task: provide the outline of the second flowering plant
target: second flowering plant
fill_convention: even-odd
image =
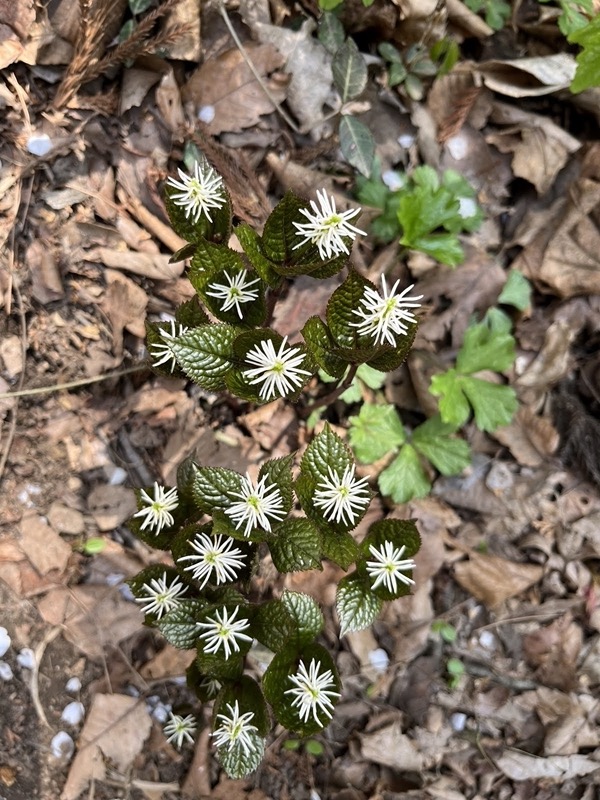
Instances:
[[[131,528],[146,544],[171,553],[173,566],[151,565],[129,582],[149,624],[157,627],[173,646],[197,651],[187,679],[201,701],[214,700],[212,737],[221,763],[231,777],[242,777],[258,767],[273,718],[287,729],[303,735],[313,735],[328,724],[343,690],[332,655],[317,641],[325,621],[316,600],[300,592],[257,594],[252,580],[267,555],[280,574],[321,568],[325,559],[350,572],[338,584],[336,602],[341,634],[371,625],[385,602],[409,594],[420,539],[413,520],[382,519],[371,524],[361,542],[352,534],[367,512],[373,495],[367,478],[358,477],[353,452],[326,423],[298,458],[295,453],[263,463],[255,476],[185,460],[178,468],[176,487],[154,486],[140,490]],[[353,238],[362,231],[353,224],[359,210],[337,211],[334,199],[320,191],[310,204],[288,192],[268,217],[261,236],[247,225],[232,226],[231,203],[220,176],[203,160],[191,172],[167,181],[167,206],[174,229],[189,242],[174,258],[190,258],[189,278],[197,295],[177,309],[174,321],[148,326],[148,349],[154,370],[165,375],[184,375],[209,391],[226,391],[250,403],[263,404],[280,397],[294,401],[315,391],[317,372],[324,371],[344,388],[362,363],[384,372],[398,368],[408,353],[418,324],[414,312],[421,298],[382,280],[381,290],[350,267],[348,257]],[[323,280],[346,269],[346,275],[329,300],[324,318],[313,316],[304,323],[301,342],[291,342],[270,326],[273,307],[284,285],[300,274]],[[255,641],[274,653],[260,683],[244,672],[245,658]],[[179,744],[191,737],[194,721],[174,715],[166,733]],[[228,247],[233,229],[243,252]]]

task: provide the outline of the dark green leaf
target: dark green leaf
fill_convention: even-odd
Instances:
[[[195,328],[180,336],[173,339],[171,345],[174,354],[183,371],[195,382],[204,388],[215,391],[225,387],[224,377],[231,368],[233,355],[233,343],[240,330],[230,325],[220,324],[210,324]]]
[[[273,484],[277,486],[283,501],[283,508],[286,514],[291,510],[294,498],[293,487],[294,481],[291,468],[294,460],[294,454],[267,461],[261,466],[258,476],[259,480],[266,476],[267,478],[266,483],[267,487]]]
[[[228,705],[234,706],[237,700],[240,715],[250,712],[255,716],[250,723],[257,728],[260,735],[264,736],[269,733],[271,726],[269,715],[262,691],[256,681],[248,675],[243,675],[239,680],[228,682],[224,685],[214,707],[213,712],[214,728],[219,727],[217,720],[219,714],[229,715]]]
[[[339,47],[333,58],[332,67],[334,84],[344,103],[355,98],[362,93],[366,86],[368,75],[368,71],[365,61],[353,39],[349,38]]]
[[[358,547],[356,542],[349,532],[341,531],[330,531],[326,532],[322,530],[322,539],[323,557],[339,565],[342,569],[347,570],[351,564],[355,562],[358,552]]]
[[[242,476],[235,472],[224,468],[202,467],[195,466],[193,485],[193,494],[199,510],[210,514],[216,509],[224,509],[240,499],[236,496],[242,491]]]
[[[207,607],[207,601],[200,599],[181,600],[177,607],[158,621],[158,628],[169,643],[177,648],[186,650],[195,648],[199,632],[196,624],[199,618],[199,612]]]
[[[293,572],[314,569],[321,569],[321,538],[316,527],[312,525],[308,519],[296,518],[287,520],[276,526],[274,532],[275,536],[269,543],[269,548],[274,565],[280,573]]]
[[[251,629],[254,636],[260,643],[274,652],[278,652],[295,632],[295,621],[282,600],[272,600],[263,603],[258,607],[252,621]]]
[[[293,621],[295,629],[294,641],[296,646],[304,646],[314,640],[322,630],[324,623],[323,617],[318,605],[314,599],[308,595],[302,593],[285,590],[281,598],[282,603]]]
[[[339,582],[336,594],[336,608],[340,624],[340,636],[344,636],[346,633],[366,629],[373,623],[381,611],[382,601],[370,588],[368,579],[363,578],[356,573],[345,577]]]
[[[334,54],[343,43],[345,39],[345,32],[342,24],[335,14],[325,12],[319,21],[317,34],[319,40],[330,53]],[[337,6],[339,0],[334,0]],[[325,6],[321,5],[322,9]]]
[[[275,271],[273,264],[262,252],[260,236],[251,228],[247,224],[243,224],[236,227],[235,232],[238,239],[248,259],[260,277],[272,288],[277,286],[281,281],[281,277],[279,273]]]
[[[340,146],[343,154],[348,163],[356,169],[363,175],[367,177],[371,175],[375,153],[375,141],[371,132],[365,124],[352,115],[343,115],[340,122],[339,128]]]
[[[332,350],[336,346],[326,325],[320,318],[315,316],[308,319],[302,330],[302,334],[308,351],[318,366],[330,375],[337,378],[341,378],[344,374],[348,366],[347,362],[334,355]]]

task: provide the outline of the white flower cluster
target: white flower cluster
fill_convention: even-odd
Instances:
[[[171,194],[171,200],[178,206],[183,207],[186,218],[190,218],[196,224],[203,213],[211,223],[210,210],[219,209],[224,205],[225,197],[223,180],[214,169],[207,164],[202,164],[195,162],[193,174],[189,175],[178,168],[179,180],[171,177],[167,180],[167,185],[180,191]]]
[[[260,385],[259,396],[265,400],[273,399],[278,396],[284,397],[302,386],[311,373],[300,367],[306,356],[296,347],[287,347],[287,338],[285,336],[277,352],[271,339],[267,339],[262,341],[249,350],[246,356],[246,361],[255,367],[243,371],[244,377],[248,379],[251,385]]]
[[[394,547],[393,542],[386,541],[378,548],[370,544],[369,550],[375,560],[366,562],[367,571],[370,577],[375,579],[371,586],[373,590],[382,583],[390,592],[397,592],[398,581],[406,585],[414,585],[414,580],[406,575],[405,571],[415,569],[416,564],[412,558],[406,559],[401,558],[407,548],[403,545],[399,548]]]
[[[177,489],[173,488],[169,490],[155,482],[152,496],[145,490],[141,490],[140,497],[145,505],[133,515],[144,519],[141,526],[141,530],[148,528],[155,534],[158,535],[163,527],[168,527],[174,524],[174,518],[170,512],[175,510],[178,506],[178,498]]]
[[[317,197],[320,207],[313,201],[310,202],[312,212],[308,209],[301,209],[301,213],[308,219],[306,223],[293,222],[297,235],[302,237],[301,241],[293,248],[297,249],[309,242],[317,246],[321,260],[330,259],[343,253],[349,254],[349,250],[344,238],[349,238],[354,240],[357,234],[364,234],[366,233],[349,222],[360,213],[361,209],[349,209],[343,212],[337,212],[334,196],[328,196],[325,190],[317,191]]]
[[[300,662],[298,671],[295,675],[289,676],[289,680],[294,684],[294,688],[288,689],[285,693],[293,696],[292,706],[298,707],[298,713],[301,720],[307,722],[311,714],[317,724],[324,725],[317,715],[322,711],[328,718],[332,718],[333,704],[331,698],[340,696],[339,692],[335,691],[335,683],[331,669],[320,673],[321,664],[313,658],[308,669],[303,661]]]
[[[350,325],[357,328],[359,333],[363,335],[370,335],[378,345],[386,343],[394,347],[397,343],[397,337],[407,334],[409,329],[407,323],[416,323],[417,319],[409,309],[421,307],[419,302],[423,295],[412,297],[407,294],[414,288],[414,283],[398,294],[395,294],[400,281],[395,282],[388,292],[385,276],[382,276],[382,295],[370,287],[366,288],[360,303],[363,308],[353,310],[354,315],[360,318],[359,322],[350,323]]]

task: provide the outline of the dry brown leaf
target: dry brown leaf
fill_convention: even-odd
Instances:
[[[32,564],[41,575],[45,575],[52,570],[57,570],[62,573],[66,567],[72,551],[70,546],[48,525],[36,514],[30,512],[23,516],[20,526],[21,537],[20,544],[22,550]]]
[[[116,587],[93,585],[85,585],[67,589],[62,587],[51,591],[38,602],[38,610],[49,625],[62,625],[65,638],[90,657],[96,659],[103,658],[105,647],[114,646],[127,637],[140,630],[143,620],[142,613],[135,603],[126,601]]]
[[[64,291],[61,277],[54,249],[46,242],[36,238],[28,247],[26,253],[26,261],[29,266],[32,279],[32,286],[31,291],[36,300],[44,305],[64,297]]]
[[[144,290],[128,277],[114,270],[104,270],[108,286],[102,302],[102,309],[112,324],[113,350],[116,356],[121,356],[123,352],[123,332],[125,329],[142,340],[145,336],[145,327],[146,307],[148,303],[148,296]]]
[[[146,69],[129,68],[124,70],[119,101],[119,115],[123,115],[127,111],[134,107],[139,107],[150,90],[161,78],[160,72]]]
[[[178,135],[185,129],[186,123],[185,116],[182,103],[180,90],[174,75],[172,67],[169,67],[161,79],[159,85],[156,90],[155,96],[156,104],[164,122],[171,133]]]
[[[33,0],[21,0],[17,3],[10,0],[0,0],[0,69],[3,69],[18,60],[23,53],[25,44],[36,15]]]
[[[103,780],[106,774],[105,759],[114,762],[120,773],[125,774],[142,748],[150,733],[152,722],[143,700],[122,695],[97,694],[93,699],[90,711],[78,741],[78,751],[72,764],[60,800],[76,800],[92,780]]]
[[[560,783],[568,780],[579,779],[600,769],[600,762],[596,759],[581,755],[565,756],[554,756],[547,758],[542,758],[522,752],[506,749],[502,755],[495,759],[495,763],[505,776],[515,781],[531,781],[546,780],[550,782]]]
[[[568,298],[578,295],[600,294],[600,236],[597,220],[600,203],[600,177],[597,173],[597,166],[600,153],[600,144],[590,146],[582,166],[582,177],[569,187],[568,194],[557,199],[547,211],[537,233],[513,263],[512,267],[519,270],[542,287],[547,287],[561,297]]]
[[[169,59],[196,62],[200,61],[201,51],[201,17],[200,10],[202,6],[197,0],[181,0],[169,9],[162,26],[163,34],[185,25],[185,32],[178,34],[175,40],[169,44],[168,49]]]
[[[494,555],[481,554],[471,550],[468,561],[458,562],[454,567],[454,575],[459,584],[467,591],[490,608],[494,608],[509,598],[520,594],[540,580],[543,574],[543,567],[524,563],[512,562]]]
[[[511,424],[498,429],[493,434],[498,441],[508,448],[519,464],[523,466],[538,467],[543,463],[555,452],[559,442],[558,433],[549,418],[538,416],[530,406],[520,406]]]
[[[181,275],[185,265],[183,261],[173,264],[169,262],[170,257],[166,254],[154,253],[150,254],[106,247],[98,247],[91,249],[85,253],[85,259],[89,261],[99,261],[107,267],[119,270],[127,271],[156,280],[168,281],[173,280]]]
[[[140,675],[146,680],[156,681],[185,675],[187,669],[195,658],[195,652],[181,650],[167,643],[161,651],[142,666],[140,670]]]
[[[93,517],[100,531],[108,531],[113,530],[128,519],[137,509],[135,495],[132,489],[121,486],[112,486],[100,484],[91,491],[87,500],[88,508]]]
[[[525,657],[529,664],[538,668],[536,675],[541,682],[548,686],[566,690],[571,689],[575,681],[576,672],[575,667],[580,654],[583,640],[583,634],[580,626],[574,622],[571,614],[567,613],[550,624],[539,629],[523,637],[523,650]]]
[[[402,733],[400,722],[396,722],[372,733],[365,734],[360,736],[361,750],[362,757],[366,760],[404,772],[421,772],[426,765],[424,757],[410,737]]]
[[[197,110],[208,105],[214,107],[214,118],[207,126],[207,132],[214,136],[224,132],[239,132],[246,128],[257,124],[261,116],[272,112],[274,107],[255,77],[238,48],[233,48],[215,58],[209,60],[194,72],[182,90],[182,99],[186,102],[192,102]],[[255,68],[261,75],[277,102],[281,102],[285,97],[285,89],[280,79],[266,77],[283,66],[284,59],[271,44],[259,45],[250,43],[245,46],[248,54]]]
[[[491,60],[477,65],[478,72],[483,76],[484,84],[494,91],[509,97],[521,98],[526,97],[538,97],[569,87],[575,74],[576,65],[574,57],[565,52],[546,56],[537,56],[518,59],[500,60]]]

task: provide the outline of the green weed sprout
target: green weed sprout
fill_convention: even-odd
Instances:
[[[243,777],[259,767],[273,719],[296,735],[309,738],[329,724],[343,688],[331,654],[317,640],[325,624],[321,608],[308,594],[288,591],[263,598],[252,587],[261,560],[268,556],[279,573],[320,569],[325,558],[349,572],[337,586],[336,606],[341,635],[370,626],[386,602],[409,594],[420,538],[413,520],[383,519],[371,524],[360,544],[352,534],[368,510],[373,494],[367,479],[358,477],[353,452],[326,423],[297,460],[294,453],[263,462],[256,476],[203,465],[188,457],[178,467],[175,487],[154,484],[137,491],[138,509],[128,524],[133,533],[150,546],[171,553],[173,565],[151,564],[128,582],[149,626],[156,627],[173,646],[197,651],[186,677],[202,703],[214,700],[211,737],[224,770],[233,778]],[[414,313],[421,298],[383,280],[380,290],[348,265],[352,240],[362,232],[355,224],[359,210],[337,211],[334,200],[323,191],[309,202],[288,192],[272,211],[260,235],[247,224],[233,225],[231,202],[221,178],[204,159],[166,182],[166,205],[174,230],[188,242],[172,259],[190,258],[189,278],[196,292],[194,298],[177,307],[173,321],[147,325],[147,346],[153,371],[164,376],[187,377],[209,392],[224,392],[260,406],[279,398],[304,402],[316,385],[315,376],[322,370],[337,381],[334,397],[350,386],[359,368],[388,372],[401,365],[410,350],[418,324]],[[303,326],[301,343],[291,342],[270,326],[273,308],[284,285],[302,274],[321,281],[344,270],[347,275],[330,297],[324,317],[312,316]],[[245,659],[255,642],[274,654],[260,682],[245,673]],[[178,747],[194,737],[196,719],[173,715],[164,731]],[[227,246],[233,229],[243,252]],[[325,404],[332,393],[313,402],[314,407]]]

